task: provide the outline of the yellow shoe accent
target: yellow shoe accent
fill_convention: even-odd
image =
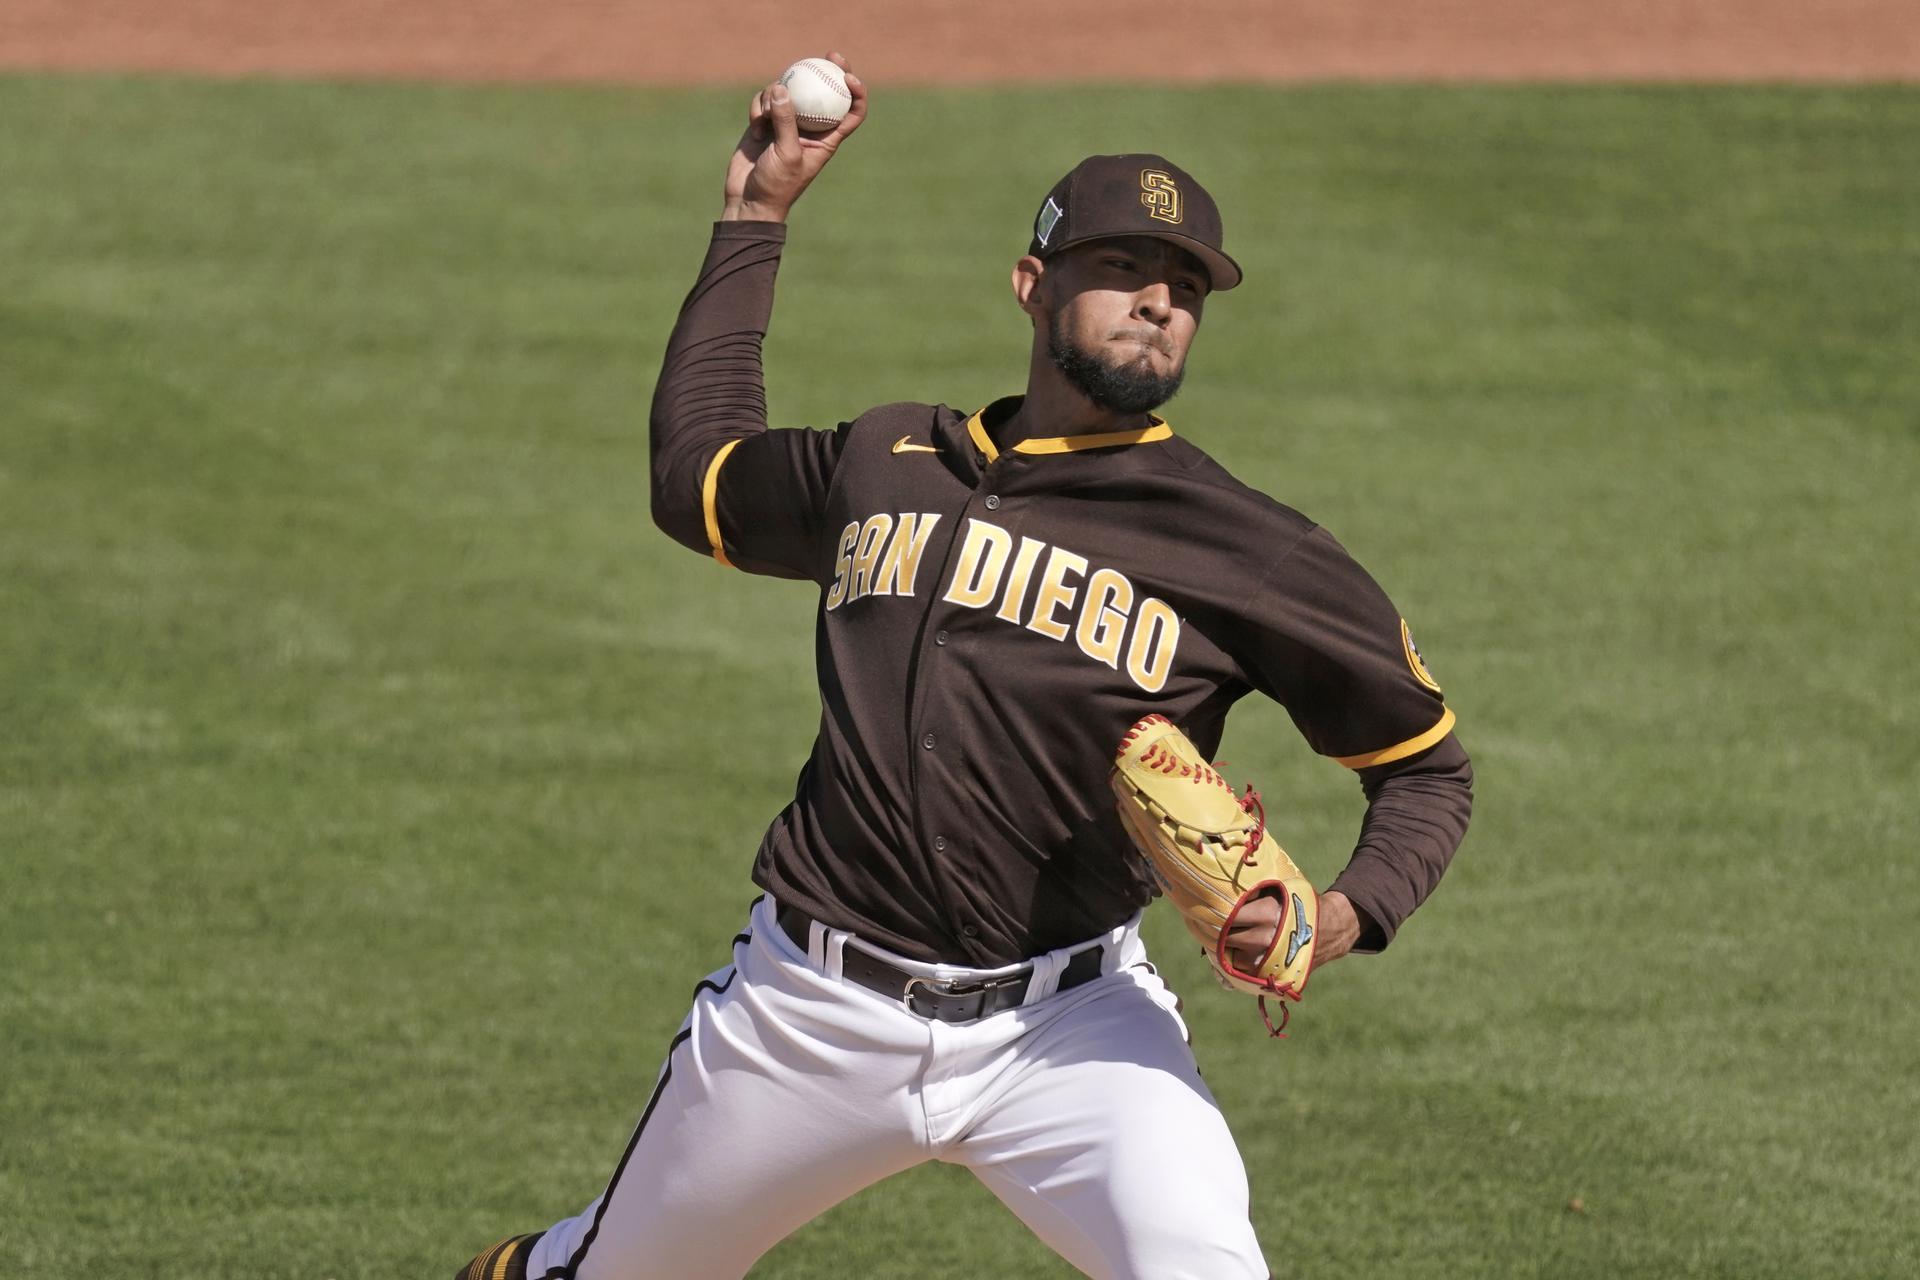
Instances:
[[[477,1256],[455,1276],[455,1280],[524,1280],[526,1269],[525,1251],[539,1236],[539,1234],[510,1237],[495,1244]]]

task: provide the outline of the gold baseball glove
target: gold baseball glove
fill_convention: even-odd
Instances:
[[[1283,1003],[1278,1028],[1267,1013],[1266,996],[1300,1001],[1312,963],[1318,904],[1314,888],[1267,829],[1258,795],[1251,786],[1239,796],[1176,726],[1157,713],[1139,720],[1122,739],[1110,780],[1121,819],[1164,895],[1174,904],[1189,932],[1200,942],[1223,986],[1258,996],[1263,1019],[1272,1035],[1281,1035],[1290,1011]],[[1227,948],[1227,939],[1243,906],[1264,893],[1280,900],[1282,912],[1274,941],[1252,970],[1241,968]]]

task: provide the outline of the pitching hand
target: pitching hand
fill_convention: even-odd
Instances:
[[[784,222],[790,208],[843,142],[865,119],[868,93],[843,56],[836,52],[826,56],[843,71],[852,102],[846,117],[831,131],[817,136],[802,136],[799,131],[794,108],[786,88],[776,82],[759,91],[751,101],[748,126],[731,158],[725,183],[722,221],[746,220]]]

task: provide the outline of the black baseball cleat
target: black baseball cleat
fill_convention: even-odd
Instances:
[[[456,1274],[455,1280],[527,1280],[526,1264],[532,1246],[545,1232],[539,1232],[505,1239],[482,1252]]]

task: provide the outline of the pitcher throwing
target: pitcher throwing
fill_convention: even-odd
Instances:
[[[1326,530],[1238,480],[1154,412],[1174,395],[1209,298],[1241,283],[1214,200],[1190,174],[1159,155],[1089,156],[1043,195],[1010,291],[1033,333],[1024,391],[971,412],[920,402],[882,405],[830,430],[768,429],[760,358],[790,211],[868,113],[866,88],[849,72],[852,109],[830,133],[802,137],[785,91],[773,84],[753,99],[706,258],[669,342],[651,413],[653,515],[661,530],[723,569],[813,581],[821,723],[794,799],[772,822],[752,866],[758,898],[725,966],[702,980],[610,1181],[580,1215],[492,1247],[460,1273],[473,1279],[680,1280],[742,1276],[776,1241],[861,1188],[929,1159],[966,1166],[1048,1246],[1089,1276],[1218,1279],[1267,1276],[1235,1140],[1195,1066],[1174,996],[1149,962],[1137,924],[1160,882],[1223,972],[1245,991],[1296,999],[1311,967],[1384,946],[1440,879],[1467,826],[1472,775],[1449,711],[1397,608]],[[1132,843],[1203,824],[1178,817],[1184,794],[1137,770],[1207,769],[1232,704],[1254,691],[1282,703],[1310,748],[1357,772],[1367,806],[1346,868],[1317,896],[1236,793],[1207,792],[1212,835],[1193,838],[1214,860],[1194,898],[1220,908],[1206,924]],[[886,323],[942,324],[938,298],[915,298]]]

